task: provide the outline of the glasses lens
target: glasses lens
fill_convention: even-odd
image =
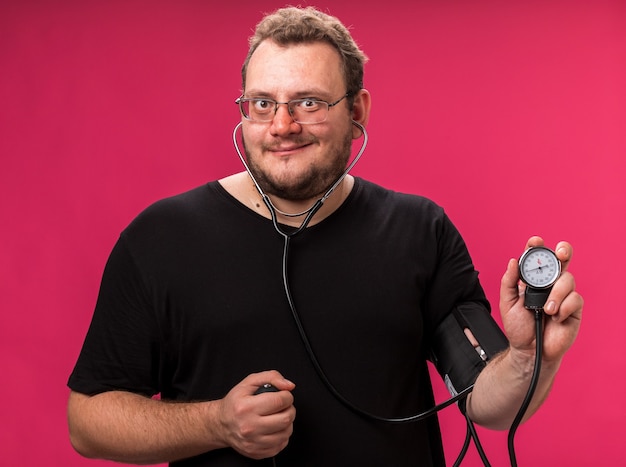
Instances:
[[[300,99],[296,100],[290,101],[290,112],[294,120],[298,123],[312,124],[313,123],[320,123],[326,120],[328,112],[328,104],[323,101],[308,99]]]
[[[273,119],[275,104],[272,100],[258,99],[242,99],[240,102],[241,110],[244,116],[249,119],[255,121],[269,121]]]
[[[238,101],[242,113],[245,118],[252,121],[261,122],[265,122],[272,121],[276,113],[277,105],[282,105],[287,104],[289,108],[289,112],[293,120],[298,123],[305,124],[309,124],[320,123],[326,120],[329,108],[329,104],[323,101],[308,99],[298,99],[290,101],[287,103],[278,103],[272,100],[259,98],[257,99],[241,99]]]

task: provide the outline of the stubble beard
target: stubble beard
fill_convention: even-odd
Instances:
[[[322,196],[342,175],[346,168],[350,157],[352,145],[351,134],[348,133],[341,144],[333,148],[329,163],[323,166],[312,164],[304,171],[296,177],[292,177],[287,181],[279,179],[261,168],[251,153],[243,140],[243,146],[250,171],[264,193],[278,197],[282,199],[296,201],[303,201]],[[262,151],[270,149],[263,145]]]

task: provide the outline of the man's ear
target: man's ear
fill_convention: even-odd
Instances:
[[[366,89],[362,89],[355,95],[352,110],[352,119],[364,126],[366,126],[369,119],[371,104],[371,95]],[[361,133],[359,129],[355,127],[353,130],[353,139],[361,138]]]

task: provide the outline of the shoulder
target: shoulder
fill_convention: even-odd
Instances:
[[[367,180],[361,178],[355,177],[354,195],[357,202],[367,205],[367,208],[375,212],[379,211],[397,215],[410,214],[418,214],[441,218],[445,217],[444,208],[434,201],[424,196],[396,191],[386,188]]]
[[[123,235],[146,237],[159,232],[169,232],[186,228],[192,223],[196,222],[206,216],[206,210],[220,198],[220,188],[218,182],[212,181],[179,194],[161,199],[151,204],[138,214],[124,230]]]
[[[348,210],[351,214],[350,219],[363,230],[383,231],[384,236],[394,236],[399,242],[403,238],[419,239],[424,242],[445,242],[458,236],[458,231],[442,206],[425,196],[395,191],[362,179],[356,179],[353,202]]]

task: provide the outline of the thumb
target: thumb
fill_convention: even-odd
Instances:
[[[506,271],[502,277],[500,293],[500,307],[501,313],[506,313],[516,304],[520,296],[520,292],[518,284],[519,282],[519,265],[516,259],[513,258],[509,260]]]

